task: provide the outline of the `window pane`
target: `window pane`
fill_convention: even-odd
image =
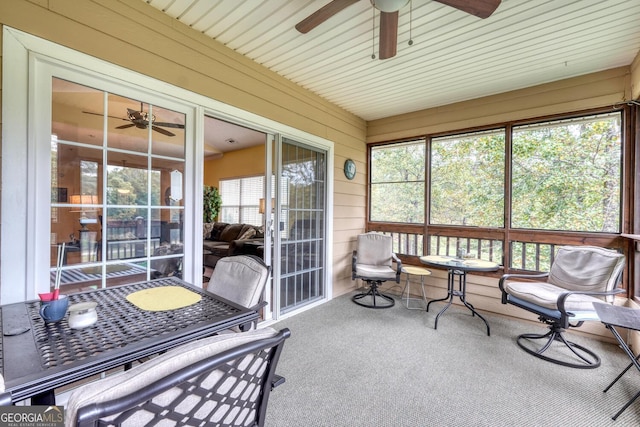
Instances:
[[[107,172],[107,202],[111,205],[128,205],[143,206],[149,204],[148,175],[148,158],[145,156],[140,156],[122,153],[113,151],[108,153],[107,157],[108,161]],[[110,212],[110,216],[119,216],[124,219],[132,208],[121,210],[120,214],[116,214],[115,211]],[[159,188],[152,189],[153,194],[159,194]],[[156,179],[152,186],[157,188],[159,184]]]
[[[504,227],[504,155],[505,151],[504,130],[459,135],[432,139],[431,170],[430,224],[478,226],[483,227]]]
[[[620,112],[583,118],[545,123],[514,128],[513,136],[512,223],[513,228],[603,232],[620,232],[621,156],[621,117]]]
[[[371,160],[370,217],[371,221],[397,222],[404,223],[424,223],[424,203],[425,193],[424,189],[425,167],[425,146],[424,141],[413,141],[408,143],[396,144],[388,146],[373,147],[371,151]]]
[[[152,129],[152,154],[180,159],[184,159],[185,147],[185,115],[171,110],[154,105],[150,106],[152,113],[152,118],[153,122]]]
[[[185,175],[184,170],[185,166],[184,162],[170,160],[159,158],[152,158],[151,185],[151,202],[152,206],[169,206],[173,207],[180,206],[184,206],[184,177]]]
[[[135,258],[142,258],[153,252],[149,250],[149,244],[148,240],[150,240],[152,250],[159,246],[160,242],[160,224],[158,220],[154,218],[148,222],[148,210],[145,208],[131,208],[107,208],[107,221],[103,224],[106,241],[106,255],[105,257],[107,261],[118,260],[123,260]]]
[[[371,185],[371,220],[376,221],[409,223],[424,223],[424,182],[405,182],[403,183],[383,183]]]
[[[144,153],[148,153],[149,138],[150,134],[148,128],[149,117],[148,114],[150,106],[140,101],[117,95],[109,94],[108,129],[107,127],[108,139],[107,143],[109,148],[122,149]]]
[[[259,226],[263,223],[262,219],[263,213],[260,212],[260,200],[263,196],[264,192],[264,176],[255,176],[245,178],[220,180],[220,193],[222,200],[220,218],[222,222],[233,223],[244,223]]]
[[[52,78],[52,138],[62,141],[70,141],[88,145],[103,146],[104,98],[104,92],[57,78]]]

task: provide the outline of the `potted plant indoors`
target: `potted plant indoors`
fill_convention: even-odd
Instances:
[[[214,222],[220,210],[222,204],[222,200],[217,188],[212,186],[205,185],[203,192],[203,222],[206,223]]]

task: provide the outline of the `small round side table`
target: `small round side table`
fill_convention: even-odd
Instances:
[[[406,309],[417,310],[424,310],[425,307],[411,307],[410,304],[413,301],[421,301],[421,298],[414,298],[410,297],[410,277],[411,275],[420,277],[421,281],[422,300],[426,306],[427,300],[424,285],[425,287],[424,278],[427,276],[432,275],[430,271],[424,268],[416,266],[407,265],[403,266],[401,271],[406,274],[406,283],[401,295],[401,299],[405,302]]]

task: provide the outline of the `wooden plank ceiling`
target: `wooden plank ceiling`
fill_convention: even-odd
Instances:
[[[481,97],[630,64],[640,49],[640,0],[504,0],[490,18],[481,19],[432,0],[414,0],[400,10],[397,55],[387,60],[372,59],[372,53],[377,56],[379,17],[369,0],[361,0],[346,8],[306,34],[299,33],[293,26],[330,1],[320,0],[142,0],[172,17],[366,120],[371,120]]]

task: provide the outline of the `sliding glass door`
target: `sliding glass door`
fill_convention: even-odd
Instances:
[[[4,76],[15,84],[2,88],[3,103],[9,105],[3,125],[2,180],[12,183],[2,190],[2,279],[1,296],[4,304],[32,299],[55,286],[57,273],[64,292],[168,275],[179,275],[198,286],[202,280],[202,195],[204,176],[203,160],[228,158],[232,172],[241,177],[265,175],[265,194],[253,194],[247,210],[257,210],[264,220],[264,258],[273,268],[273,284],[267,289],[268,317],[275,317],[332,296],[326,283],[333,267],[325,261],[331,257],[331,211],[333,144],[329,141],[164,83],[7,27],[2,29]],[[257,129],[268,149],[252,151],[241,160],[215,149],[207,154],[206,113],[244,124],[245,128]],[[240,166],[260,162],[265,168],[250,173],[240,170]],[[246,141],[246,133],[222,138],[226,144]],[[278,136],[284,126],[289,139]],[[67,58],[62,64],[56,57]]]
[[[279,314],[284,314],[325,297],[325,267],[326,259],[325,254],[327,186],[327,154],[325,150],[309,146],[287,138],[282,138],[277,155],[279,214],[276,218],[278,229],[279,259],[273,261],[278,263],[280,271],[278,285],[279,289],[273,291],[278,297]]]

